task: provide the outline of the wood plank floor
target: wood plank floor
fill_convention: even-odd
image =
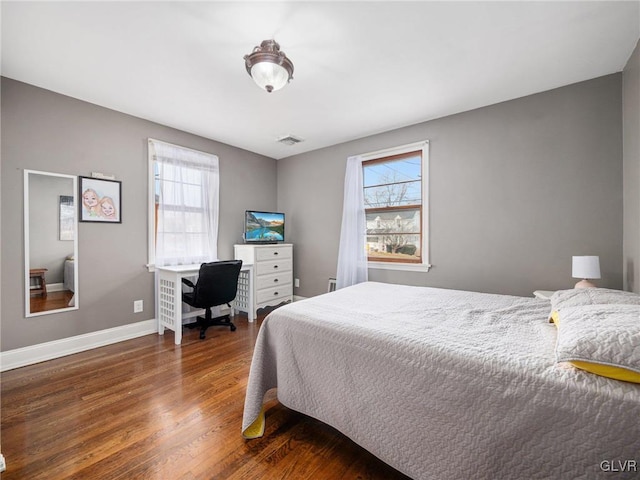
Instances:
[[[73,292],[66,290],[61,291],[49,292],[47,296],[37,295],[31,295],[30,300],[30,312],[34,313],[65,308],[69,308],[69,303],[73,296]]]
[[[173,333],[169,331],[164,336],[150,335],[54,360],[1,373],[1,448],[7,462],[7,471],[1,475],[2,480],[27,479],[305,479],[407,479],[327,425],[288,409],[278,403],[274,393],[267,403],[267,429],[263,438],[246,441],[240,433],[245,390],[253,348],[261,320],[250,324],[241,316],[234,319],[238,328],[235,333],[220,327],[209,329],[205,341],[198,340],[198,331],[185,328],[182,345],[175,347]]]

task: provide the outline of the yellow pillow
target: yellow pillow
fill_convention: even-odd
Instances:
[[[569,363],[579,369],[602,376],[618,380],[640,384],[640,373],[619,367],[588,362],[582,361],[570,361]]]

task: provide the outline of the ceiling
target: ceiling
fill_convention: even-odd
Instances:
[[[622,70],[640,37],[640,1],[568,2],[295,2],[1,2],[2,39],[1,75],[277,159],[432,119],[539,92]],[[281,90],[270,94],[258,89],[246,72],[243,57],[264,39],[275,38],[295,65],[294,80]],[[275,141],[286,135],[301,137],[306,141],[291,147]]]

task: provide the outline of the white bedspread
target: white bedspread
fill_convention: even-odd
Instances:
[[[613,380],[554,364],[555,327],[548,323],[550,304],[545,300],[369,282],[284,306],[272,312],[262,324],[254,354],[245,403],[243,433],[259,417],[265,392],[277,386],[278,399],[284,405],[333,426],[391,466],[416,479],[521,479],[636,478],[640,473],[640,386]],[[639,471],[607,473],[601,469],[602,462],[635,460]]]

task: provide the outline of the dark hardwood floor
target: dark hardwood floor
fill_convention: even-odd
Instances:
[[[241,315],[234,320],[238,328],[234,333],[220,327],[209,329],[205,340],[198,340],[198,330],[184,329],[183,345],[175,346],[173,333],[169,331],[163,336],[150,335],[54,360],[1,373],[1,449],[7,463],[7,471],[1,475],[2,480],[27,479],[308,479],[407,479],[327,425],[288,409],[278,403],[274,393],[267,401],[267,429],[263,438],[246,441],[240,433],[245,390],[253,348],[261,320],[251,324]]]
[[[64,308],[67,308],[73,296],[73,292],[66,290],[61,291],[49,292],[47,296],[37,295],[31,295],[30,300],[30,312],[33,313]]]

